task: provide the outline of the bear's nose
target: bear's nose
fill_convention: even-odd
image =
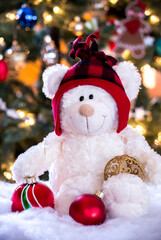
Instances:
[[[89,117],[93,115],[94,114],[94,110],[92,106],[91,108],[91,106],[87,104],[84,104],[80,106],[79,111],[80,115],[84,116],[85,117]]]

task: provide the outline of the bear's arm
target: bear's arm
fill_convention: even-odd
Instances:
[[[37,178],[39,175],[43,174],[44,170],[43,168],[45,155],[44,154],[44,143],[42,142],[34,146],[33,146],[30,148],[25,152],[19,155],[13,166],[12,172],[13,176],[13,179],[16,180],[17,183],[21,184],[25,182],[25,177],[32,177],[32,176]]]
[[[34,176],[37,180],[39,178],[37,177],[41,175],[45,172],[43,171],[49,170],[50,166],[52,162],[47,159],[46,158],[46,152],[50,146],[53,148],[53,151],[57,152],[58,144],[58,142],[56,142],[56,137],[55,133],[50,133],[42,142],[30,148],[25,152],[19,155],[13,166],[12,172],[13,176],[13,179],[17,181],[16,182],[20,184],[25,182],[25,178]],[[50,145],[49,144],[50,141]]]
[[[154,151],[148,144],[143,136],[130,126],[127,126],[127,128],[123,130],[120,134],[123,135],[120,137],[122,137],[125,144],[124,153],[130,156],[135,158],[142,163],[145,169],[146,179],[146,181],[154,183],[160,183],[161,181],[161,156]]]

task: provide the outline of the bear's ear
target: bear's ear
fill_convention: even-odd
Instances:
[[[56,65],[49,67],[45,70],[42,76],[43,80],[43,86],[42,90],[43,92],[46,96],[47,97],[51,99],[53,98],[55,94],[58,89],[61,82],[65,74],[68,70],[69,68],[67,66],[59,64],[56,64]]]
[[[138,91],[139,93],[139,89],[141,82],[141,77],[137,69],[134,65],[133,63],[124,61],[125,62],[121,62],[117,65],[113,66],[113,68],[116,72],[120,78],[123,85],[126,93],[130,101],[137,97]]]

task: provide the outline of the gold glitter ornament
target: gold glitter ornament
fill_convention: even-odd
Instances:
[[[131,174],[135,175],[139,177],[143,180],[145,179],[145,173],[144,168],[140,162],[136,159],[127,155],[123,155],[121,156],[117,156],[115,157],[106,164],[104,171],[104,180],[106,180],[112,176],[118,175],[118,174],[122,173]]]

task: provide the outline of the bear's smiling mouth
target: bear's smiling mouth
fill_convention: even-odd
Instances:
[[[102,115],[103,119],[103,121],[100,127],[96,130],[95,129],[95,133],[96,133],[103,127],[105,120],[107,116],[108,115]],[[88,119],[88,117],[85,117],[86,121],[86,125],[87,133],[91,134],[89,133],[91,133],[89,128],[90,126]],[[75,125],[72,120],[72,117],[70,117],[71,121],[73,126],[75,126]]]
[[[96,134],[103,126],[105,121],[105,118],[108,116],[104,115],[103,116],[103,121],[100,127],[96,130],[95,131]],[[87,132],[90,133],[89,126],[88,117],[86,117],[86,120]]]

